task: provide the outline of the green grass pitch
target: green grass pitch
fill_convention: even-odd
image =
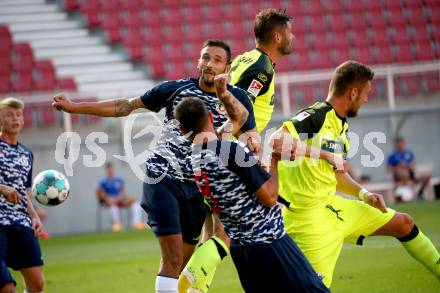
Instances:
[[[154,284],[160,256],[158,245],[151,231],[138,232],[106,233],[97,234],[56,237],[41,242],[45,263],[46,286],[45,291],[49,293],[106,292],[154,292]],[[428,293],[440,292],[440,283],[426,269],[409,257],[396,239],[381,237],[367,238],[363,247],[345,245],[336,267],[332,292],[359,292],[390,293],[419,292]],[[440,250],[440,201],[436,202],[418,203],[394,206],[397,210],[410,213],[424,232]],[[243,292],[240,285],[237,274],[230,257],[219,266],[210,292]],[[12,272],[17,282],[18,292],[22,292],[23,288],[21,277],[17,272]]]

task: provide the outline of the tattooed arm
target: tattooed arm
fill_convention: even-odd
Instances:
[[[94,115],[104,117],[120,117],[129,115],[133,111],[139,108],[145,108],[144,104],[139,97],[128,99],[120,99],[107,101],[97,102],[72,102],[66,95],[62,93],[54,96],[52,106],[59,110],[64,111],[69,113]]]
[[[227,74],[221,74],[216,76],[214,81],[216,89],[216,93],[218,97],[222,102],[225,107],[227,113],[229,118],[227,122],[218,129],[218,133],[222,135],[227,134],[235,135],[245,123],[249,115],[248,111],[243,105],[227,88],[228,77]]]

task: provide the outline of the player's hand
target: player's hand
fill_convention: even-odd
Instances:
[[[386,205],[382,195],[380,194],[378,194],[369,192],[364,195],[364,202],[365,202],[371,206],[376,208],[380,210],[384,213],[388,212],[387,211]]]
[[[56,94],[53,98],[52,106],[58,110],[70,113],[74,112],[73,111],[74,103],[63,93],[59,93],[61,94]]]
[[[296,141],[288,140],[284,139],[284,136],[280,137],[273,136],[270,141],[270,145],[272,148],[272,157],[273,159],[282,160],[280,159],[287,160],[295,160],[296,156],[297,143]]]
[[[228,75],[227,73],[223,73],[223,74],[216,75],[214,79],[214,84],[216,91],[217,96],[220,98],[221,98],[228,92],[227,87],[228,79]]]
[[[34,215],[36,216],[33,216],[31,220],[32,220],[32,228],[35,234],[36,235],[37,235],[43,231],[43,225],[38,215]]]
[[[12,203],[17,204],[19,203],[21,197],[19,193],[13,188],[8,186],[3,185],[2,188],[1,193],[7,201]]]

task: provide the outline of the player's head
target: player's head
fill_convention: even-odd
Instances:
[[[374,72],[369,66],[355,61],[349,60],[338,66],[334,72],[329,87],[329,96],[334,97],[340,97],[345,99],[347,103],[347,117],[353,117],[357,116],[360,106],[368,101],[368,95],[371,89],[371,83],[374,76]]]
[[[214,82],[214,77],[219,74],[228,72],[230,70],[231,56],[231,50],[228,44],[220,40],[214,39],[209,39],[203,43],[197,68],[202,82],[208,86],[213,86]]]
[[[14,98],[11,97],[0,100],[0,131],[12,135],[18,135],[22,129],[24,124],[23,110],[24,106],[23,102],[21,100]]]
[[[113,163],[110,161],[109,161],[105,163],[105,167],[106,173],[108,177],[113,177],[114,172]]]
[[[290,54],[293,50],[293,43],[294,37],[291,31],[291,21],[292,17],[281,11],[274,9],[264,9],[256,15],[254,27],[254,31],[257,47],[275,44],[280,55],[285,55]]]
[[[212,123],[212,113],[208,112],[203,102],[199,98],[193,97],[188,97],[183,100],[178,104],[174,110],[174,117],[179,121],[180,125],[180,130],[184,135],[190,132],[192,132],[189,138],[191,140],[205,128],[208,123]]]
[[[403,137],[399,136],[395,139],[395,148],[400,151],[403,151],[405,148],[405,139]]]

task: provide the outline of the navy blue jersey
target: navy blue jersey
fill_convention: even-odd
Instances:
[[[163,129],[154,151],[152,155],[147,159],[146,166],[148,173],[155,177],[160,177],[163,173],[170,178],[181,180],[193,181],[194,179],[190,159],[191,145],[189,141],[180,134],[177,120],[174,120],[173,111],[177,104],[186,97],[196,97],[201,99],[204,103],[207,110],[213,114],[214,126],[217,128],[223,125],[226,121],[228,117],[223,105],[215,94],[205,92],[198,87],[198,78],[189,78],[175,81],[166,81],[146,92],[141,99],[147,109],[157,112],[164,108],[165,114]],[[245,107],[249,112],[248,120],[242,128],[244,132],[255,127],[255,122],[252,105],[246,93],[238,87],[228,85],[228,89]]]
[[[15,189],[20,194],[21,198],[18,204],[14,204],[6,201],[4,197],[0,195],[0,225],[22,225],[28,227],[32,227],[30,218],[28,213],[27,206],[28,200],[26,194],[26,190],[32,186],[32,175],[33,155],[31,151],[23,145],[19,143],[16,145],[11,145],[0,139],[0,184],[6,185]]]
[[[250,151],[243,143],[232,141],[212,141],[207,144],[201,145],[193,145],[192,162],[198,187],[222,222],[229,237],[235,242],[244,244],[262,242],[269,243],[280,238],[285,234],[283,221],[280,207],[278,203],[272,207],[266,207],[260,202],[255,193],[271,176],[260,167]]]

